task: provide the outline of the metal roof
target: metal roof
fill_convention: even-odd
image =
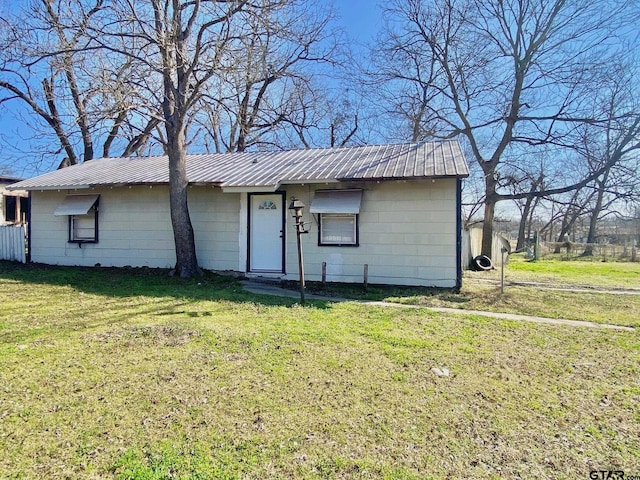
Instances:
[[[411,179],[449,177],[458,178],[469,176],[468,168],[458,141],[453,140],[438,142],[282,151],[276,152],[251,152],[187,155],[187,177],[192,184],[213,184],[229,191],[256,188],[275,191],[280,185],[291,183],[314,183],[343,181]],[[169,180],[169,162],[166,156],[150,157],[108,158],[98,159],[58,170],[11,185],[9,189],[37,190],[58,189],[78,189],[102,186],[167,184]]]

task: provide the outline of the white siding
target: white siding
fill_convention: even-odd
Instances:
[[[456,179],[439,179],[434,182],[392,182],[357,184],[350,184],[349,187],[364,188],[359,223],[359,247],[318,246],[318,229],[317,218],[308,213],[315,189],[334,188],[330,186],[288,186],[287,199],[295,196],[306,204],[304,221],[308,223],[309,234],[303,236],[306,280],[321,281],[322,262],[327,262],[327,281],[363,282],[364,264],[368,264],[369,283],[454,287],[456,283]],[[287,279],[297,279],[297,258],[294,228],[288,215],[287,220]]]
[[[314,191],[336,186],[286,186],[287,204],[293,196],[300,198],[307,206],[304,219],[311,232],[303,237],[306,278],[315,281],[321,280],[322,262],[327,262],[328,281],[363,282],[364,263],[369,265],[369,283],[378,283],[454,287],[456,282],[456,179],[439,179],[434,182],[430,181],[344,184],[345,188],[364,188],[359,223],[359,247],[318,246],[318,225],[315,217],[309,213]],[[169,211],[168,188],[164,186],[88,190],[32,192],[31,252],[33,262],[64,265],[141,266],[172,268],[176,262]],[[189,191],[189,204],[200,265],[206,269],[244,271],[246,263],[247,233],[246,227],[247,215],[246,194],[224,193],[216,187],[192,187]],[[69,193],[96,193],[101,194],[99,208],[99,242],[95,244],[68,244],[68,218],[53,216],[55,209]],[[286,279],[297,279],[298,268],[295,231],[292,218],[286,214]]]
[[[240,194],[235,193],[223,193],[220,188],[206,187],[192,187],[189,191],[189,208],[194,229],[198,259],[201,267],[213,270],[227,270],[238,271],[239,246],[238,241],[240,229]]]
[[[168,187],[164,186],[142,187],[103,189],[54,192],[32,192],[32,216],[31,235],[32,261],[50,264],[91,266],[98,264],[105,266],[143,266],[169,268],[175,266],[175,251],[169,211]],[[236,270],[238,262],[239,194],[223,194],[218,188],[194,187],[189,190],[190,213],[196,236],[196,245],[199,262],[203,268],[215,270]],[[68,193],[96,193],[101,194],[99,208],[99,243],[78,245],[68,242],[68,216],[56,217],[52,214]]]

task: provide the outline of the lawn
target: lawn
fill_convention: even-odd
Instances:
[[[0,452],[0,478],[236,479],[413,478],[588,478],[590,470],[623,470],[629,474],[640,474],[640,340],[638,333],[552,326],[430,313],[426,310],[375,307],[354,303],[315,302],[303,308],[289,300],[255,296],[242,292],[234,280],[209,274],[197,280],[168,279],[163,273],[101,269],[45,268],[0,263]],[[438,376],[432,368],[448,369],[450,376]]]
[[[605,288],[610,287],[617,287],[640,288],[640,262],[593,261],[588,259],[578,260],[570,260],[552,259],[536,261],[526,261],[522,255],[513,255],[506,269],[506,281],[550,283],[556,286],[580,286]],[[487,273],[469,273],[470,276],[481,276],[499,280],[501,270],[497,269]]]
[[[387,300],[405,304],[473,310],[478,310],[574,320],[634,327],[640,329],[640,295],[622,295],[591,292],[573,292],[545,290],[529,287],[508,287],[502,294],[499,287],[479,284],[467,284],[457,293],[438,291],[406,296],[387,296]]]
[[[370,286],[365,293],[362,286],[344,285],[328,285],[325,289],[319,284],[311,284],[310,288],[320,293],[328,293],[350,298],[373,300],[383,300],[407,304],[468,310],[484,310],[496,312],[588,321],[596,323],[640,327],[640,263],[565,261],[558,260],[531,262],[516,257],[505,267],[505,288],[503,293],[500,289],[501,269],[484,272],[465,271],[460,292],[440,289]],[[634,294],[615,294],[621,289],[635,289]]]

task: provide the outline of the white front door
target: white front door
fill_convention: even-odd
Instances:
[[[284,226],[284,219],[283,212],[284,204],[283,195],[277,194],[251,194],[249,205],[250,209],[249,242],[249,271],[256,272],[283,272]]]

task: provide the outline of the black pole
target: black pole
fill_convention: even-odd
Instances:
[[[300,218],[296,218],[297,243],[298,251],[299,272],[300,286],[300,292],[301,304],[304,305],[305,301],[305,284],[304,273],[303,252],[302,248],[301,237],[303,226]]]

